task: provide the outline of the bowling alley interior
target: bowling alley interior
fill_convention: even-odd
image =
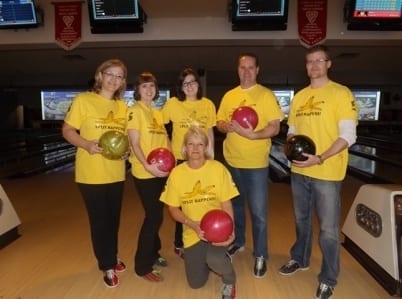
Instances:
[[[317,44],[329,46],[331,57],[330,79],[349,87],[354,96],[358,111],[357,140],[348,150],[348,167],[341,191],[341,242],[340,273],[333,298],[354,299],[402,298],[402,58],[402,1],[324,0],[281,0],[265,1],[222,0],[206,1],[182,0],[160,1],[144,0],[98,1],[26,0],[0,2],[0,299],[151,298],[221,298],[221,278],[212,272],[204,288],[192,289],[187,284],[183,259],[174,253],[174,221],[165,206],[163,223],[159,233],[162,243],[161,254],[169,264],[161,270],[164,280],[156,283],[145,280],[134,273],[134,257],[144,213],[127,161],[118,243],[119,257],[127,265],[127,271],[119,275],[119,286],[106,288],[93,253],[87,213],[74,176],[76,148],[64,139],[61,130],[65,115],[76,95],[90,89],[96,68],[106,59],[120,58],[128,68],[127,86],[123,99],[129,107],[135,104],[133,86],[136,76],[143,71],[151,71],[158,80],[159,98],[154,101],[155,109],[161,109],[166,100],[176,95],[175,84],[180,71],[188,65],[197,71],[205,95],[218,107],[225,92],[238,85],[237,58],[240,53],[255,53],[259,60],[258,82],[272,90],[284,115],[279,134],[273,138],[269,156],[268,192],[269,196],[267,275],[260,279],[253,276],[252,236],[250,214],[246,212],[246,249],[233,255],[232,261],[236,274],[236,299],[275,299],[314,298],[322,258],[318,240],[318,220],[314,218],[313,250],[309,269],[290,276],[279,275],[278,270],[287,260],[296,235],[290,180],[290,163],[284,154],[287,130],[287,119],[293,96],[309,83],[306,72],[305,49]],[[225,135],[214,128],[215,159],[224,162],[222,146]]]

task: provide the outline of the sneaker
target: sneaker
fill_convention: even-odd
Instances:
[[[255,259],[254,272],[254,276],[257,278],[263,278],[266,274],[267,269],[266,264],[266,263],[265,259],[261,256],[262,257],[258,257]]]
[[[243,247],[245,246],[240,246],[233,244],[229,247],[228,252],[228,253],[231,257],[232,256],[237,252],[243,252],[245,248]]]
[[[317,289],[316,294],[316,299],[331,299],[333,296],[334,288],[324,283],[320,283]]]
[[[163,278],[160,271],[156,269],[155,269],[150,272],[142,276],[145,280],[147,280],[151,282],[159,282],[163,281]]]
[[[174,253],[180,257],[180,258],[184,259],[184,249],[181,247],[175,247],[174,249]]]
[[[114,269],[110,269],[105,271],[104,270],[104,275],[103,279],[106,286],[110,288],[113,288],[118,286],[119,282],[118,275],[117,277],[116,273]]]
[[[168,265],[167,261],[163,257],[159,257],[155,260],[154,265],[163,267],[167,267]]]
[[[221,291],[222,295],[222,299],[235,299],[236,292],[235,289],[235,285],[233,284],[224,284]]]
[[[291,275],[297,272],[298,271],[304,271],[309,269],[309,267],[301,267],[300,263],[294,260],[290,260],[278,270],[281,275]]]
[[[118,260],[118,261],[114,268],[115,272],[116,272],[120,273],[125,271],[126,269],[126,265],[120,260]]]

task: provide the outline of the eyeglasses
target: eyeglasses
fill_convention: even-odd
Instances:
[[[318,64],[323,63],[328,61],[330,60],[325,58],[321,58],[319,59],[311,60],[307,60],[307,62],[306,63],[310,65],[314,64]]]
[[[109,78],[115,78],[117,80],[122,80],[124,79],[124,75],[120,74],[114,74],[110,72],[102,72],[102,74]]]
[[[183,81],[182,86],[186,88],[187,87],[192,86],[198,83],[196,80],[193,80],[191,81],[184,82]]]

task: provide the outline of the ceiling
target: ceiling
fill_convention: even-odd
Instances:
[[[205,72],[208,84],[214,86],[224,86],[236,84],[236,57],[240,52],[249,51],[256,53],[260,58],[260,83],[281,86],[286,85],[296,86],[305,84],[304,51],[297,40],[282,40],[280,48],[270,41],[252,40],[233,40],[223,43],[218,41],[200,40],[195,39],[191,41],[158,41],[140,44],[127,42],[119,42],[112,45],[100,43],[88,45],[84,43],[72,51],[65,51],[54,45],[42,45],[28,48],[18,47],[11,49],[0,46],[0,87],[60,86],[82,85],[89,81],[99,61],[109,59],[113,55],[120,58],[126,63],[130,73],[129,81],[133,80],[134,74],[144,70],[150,70],[156,74],[160,84],[171,85],[181,68],[188,65]],[[333,64],[333,78],[356,86],[375,85],[402,86],[402,62],[400,58],[402,51],[402,40],[377,42],[369,41],[327,41],[332,50]],[[227,17],[227,0],[213,0],[200,2],[196,0],[171,0],[167,1],[141,0],[141,5],[149,18],[172,18],[181,16],[196,17]]]

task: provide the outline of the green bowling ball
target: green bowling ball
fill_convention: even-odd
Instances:
[[[129,148],[129,143],[128,139],[126,135],[119,131],[111,130],[113,131],[108,131],[102,134],[102,136],[100,137],[98,145],[103,148],[102,155],[106,158],[112,160],[117,160],[121,159],[121,157],[125,155]]]

